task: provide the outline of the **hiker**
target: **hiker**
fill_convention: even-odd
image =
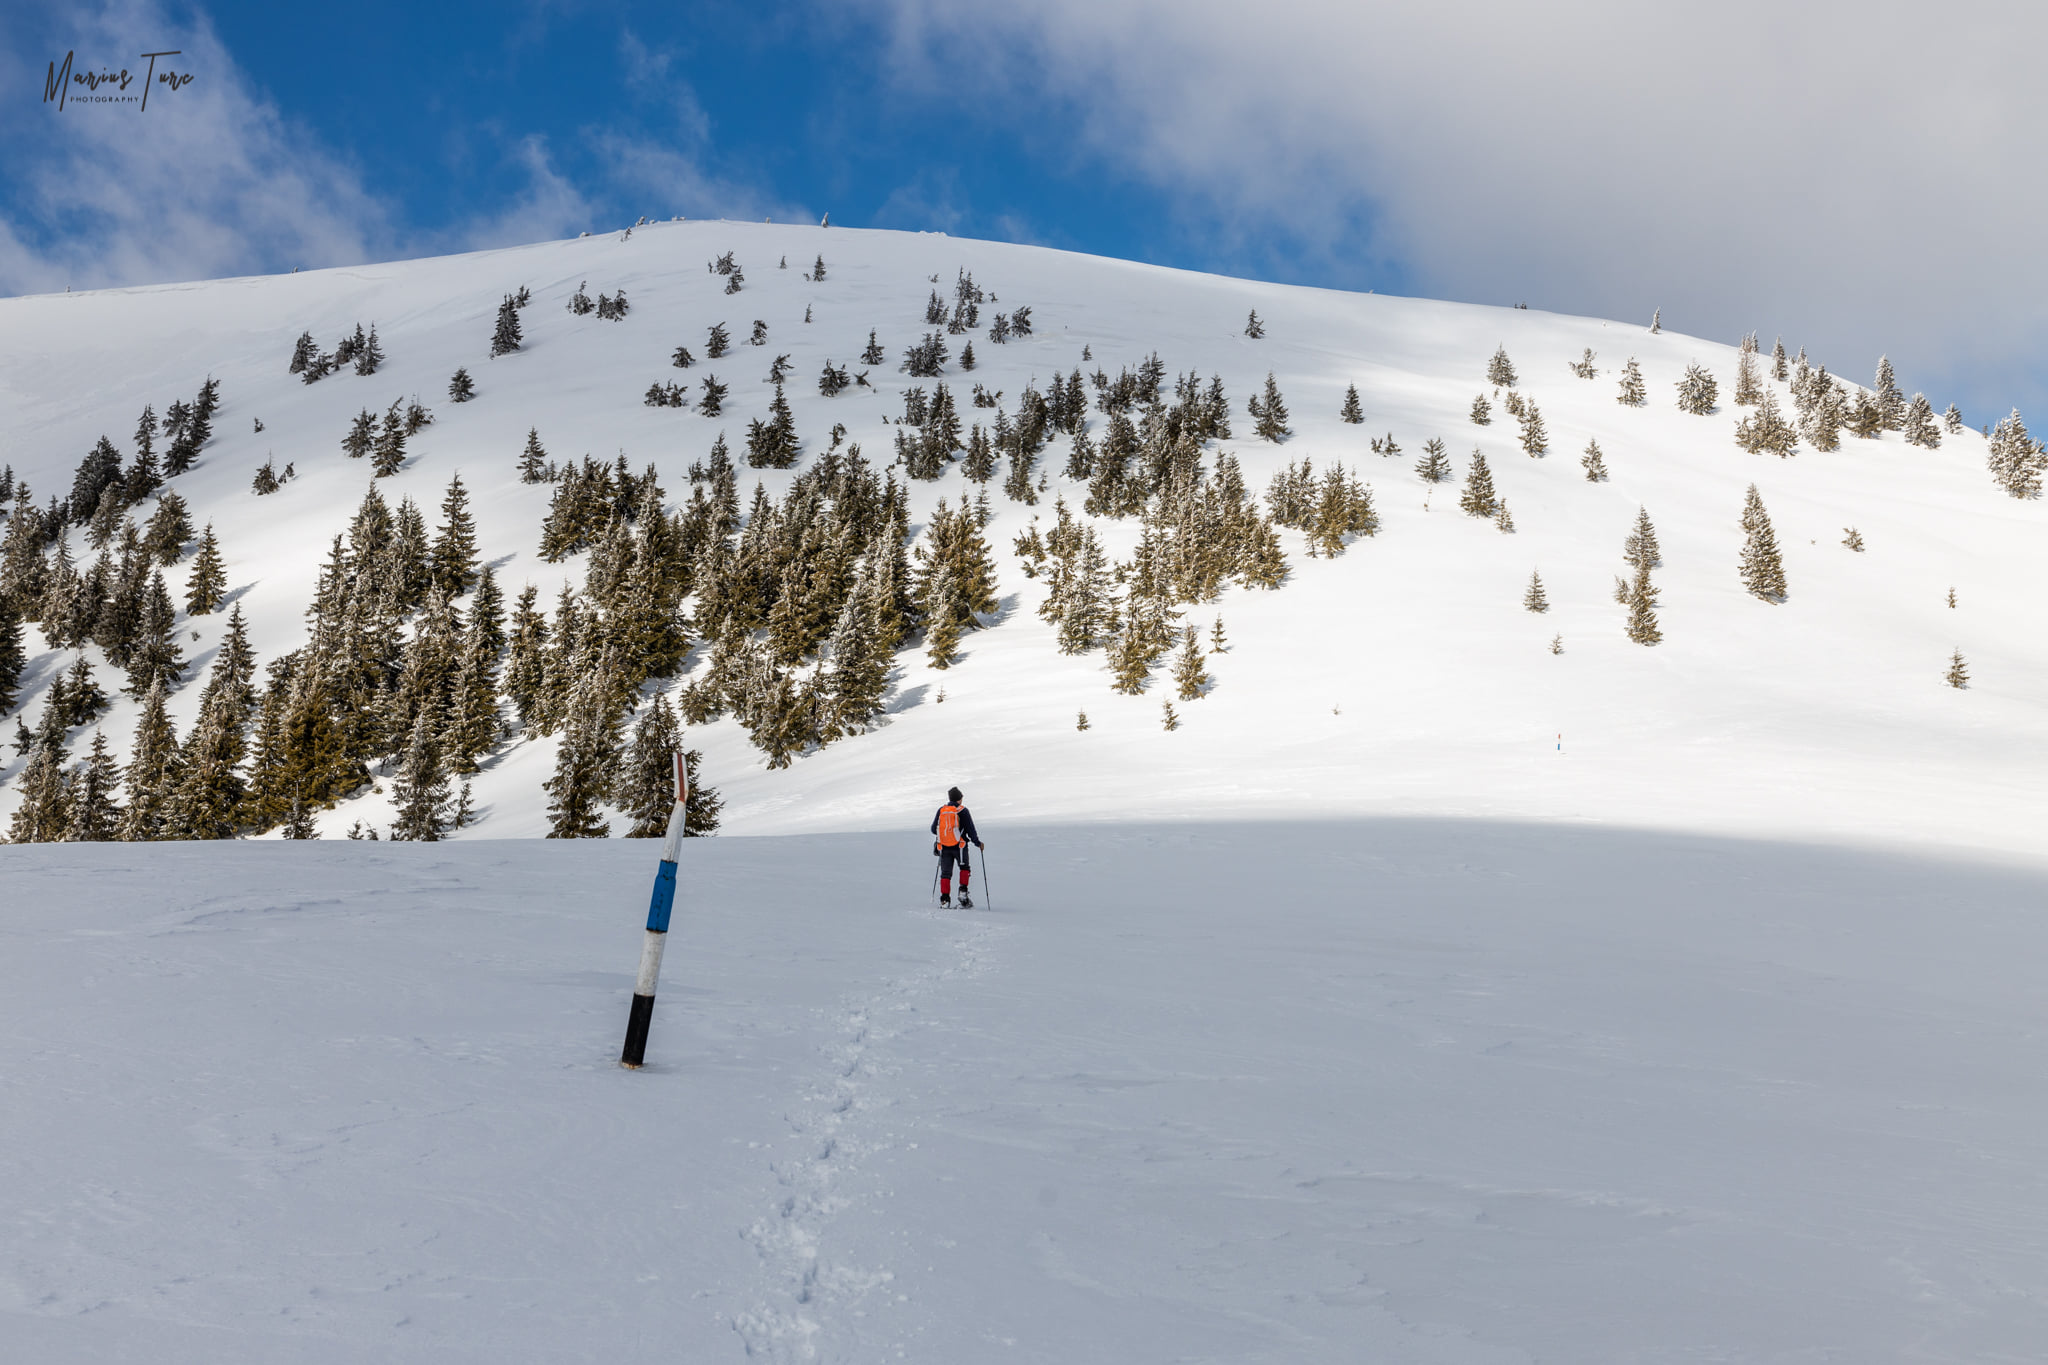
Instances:
[[[950,907],[953,903],[951,894],[953,866],[957,860],[960,871],[960,907],[974,908],[968,887],[972,871],[968,855],[968,845],[983,848],[970,812],[963,806],[961,790],[954,786],[947,792],[947,804],[940,807],[933,820],[931,830],[935,837],[934,853],[939,859],[940,907]]]

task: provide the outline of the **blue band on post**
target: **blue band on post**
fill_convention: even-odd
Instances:
[[[669,926],[675,892],[676,872],[676,863],[663,860],[660,864],[652,894],[647,926],[649,932],[667,933]]]

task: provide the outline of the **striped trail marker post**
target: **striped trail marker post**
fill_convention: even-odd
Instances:
[[[680,843],[684,833],[687,786],[684,757],[679,751],[673,755],[675,802],[668,822],[662,858],[653,887],[641,957],[621,1060],[623,1066],[637,1069],[643,1064],[660,966],[674,901]]]

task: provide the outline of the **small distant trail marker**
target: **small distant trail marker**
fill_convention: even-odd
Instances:
[[[687,783],[684,757],[679,751],[673,755],[675,802],[668,822],[662,858],[652,892],[638,976],[632,1001],[621,1062],[624,1067],[637,1069],[643,1064],[663,951],[674,902],[680,842],[684,835]]]

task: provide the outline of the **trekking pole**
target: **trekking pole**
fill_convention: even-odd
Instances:
[[[984,884],[984,899],[986,903],[985,908],[990,911],[994,910],[992,896],[989,892],[990,885],[988,860],[985,846],[978,849],[983,858],[982,872]]]
[[[930,893],[930,899],[935,905],[937,898],[940,863],[935,850],[934,871]]]

